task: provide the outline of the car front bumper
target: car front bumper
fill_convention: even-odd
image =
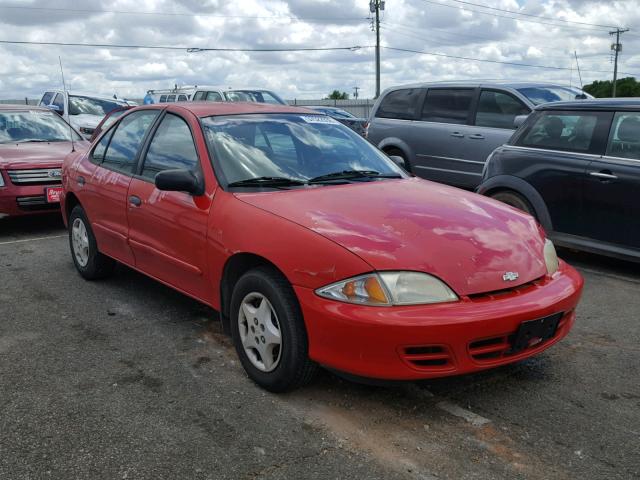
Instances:
[[[464,297],[458,302],[431,305],[392,307],[371,307],[338,302],[319,297],[309,288],[294,287],[302,308],[309,339],[309,355],[311,359],[329,368],[362,377],[392,380],[412,380],[470,373],[518,361],[541,352],[566,336],[574,324],[576,307],[582,291],[583,281],[579,273],[564,262],[560,262],[560,268],[554,275],[508,291]],[[556,314],[562,314],[557,329],[551,338],[511,354],[511,343],[522,322],[544,318]]]
[[[46,197],[45,189],[48,187],[60,187],[60,183],[49,185],[13,185],[10,183],[5,186],[0,188],[0,216],[18,216],[59,211],[60,207],[60,203],[48,203]]]

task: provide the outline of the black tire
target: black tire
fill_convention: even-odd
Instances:
[[[516,192],[503,190],[494,193],[489,196],[494,199],[518,209],[527,213],[537,219],[536,212],[528,201],[528,200]]]
[[[404,159],[405,169],[408,173],[413,173],[411,165],[408,159],[404,153],[404,152],[399,149],[393,148],[392,148],[385,150],[385,152],[388,156],[398,156]]]
[[[261,387],[269,391],[278,393],[296,389],[308,383],[317,370],[317,365],[309,359],[307,335],[302,313],[296,295],[286,278],[273,268],[259,267],[244,274],[237,282],[232,293],[230,313],[230,322],[232,338],[239,358],[249,377]],[[279,362],[273,371],[265,372],[256,367],[249,358],[242,343],[239,324],[240,309],[244,298],[253,293],[261,294],[268,300],[276,314],[281,336],[281,348]]]
[[[88,280],[94,280],[107,277],[113,273],[116,261],[111,258],[104,255],[98,251],[96,240],[85,212],[81,206],[77,205],[73,209],[69,217],[69,244],[73,261],[78,271],[82,277]],[[88,241],[88,257],[85,266],[80,262],[74,250],[73,233],[73,227],[77,222],[81,222],[86,230]]]

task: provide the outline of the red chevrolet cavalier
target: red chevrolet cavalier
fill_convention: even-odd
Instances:
[[[59,198],[62,191],[61,182],[61,166],[66,155],[71,152],[74,146],[80,149],[88,147],[88,143],[55,113],[46,108],[23,105],[0,105],[0,217],[15,216],[59,210]],[[75,146],[71,141],[73,135]]]
[[[412,177],[357,134],[328,117],[302,109],[283,106],[229,103],[151,105],[130,110],[100,136],[88,152],[68,156],[63,167],[63,212],[68,225],[72,259],[83,277],[91,280],[109,274],[117,260],[219,310],[226,330],[231,333],[239,357],[250,378],[269,391],[285,391],[308,381],[317,365],[359,377],[408,380],[467,373],[511,363],[536,354],[562,339],[572,327],[583,283],[578,272],[557,258],[554,247],[532,217],[479,195]]]

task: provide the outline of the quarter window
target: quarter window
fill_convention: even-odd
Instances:
[[[144,110],[132,113],[123,118],[117,127],[109,145],[104,155],[103,165],[118,170],[128,173],[132,173],[135,165],[136,157],[146,133],[158,114],[158,110]]]
[[[186,122],[178,116],[171,114],[167,114],[158,128],[151,142],[145,158],[142,175],[147,178],[153,180],[158,172],[173,169],[182,169],[195,170],[198,165],[198,156],[190,130]]]
[[[376,113],[376,117],[398,119],[412,120],[416,119],[420,107],[419,103],[422,95],[423,89],[402,89],[389,92],[383,99]]]
[[[613,124],[608,142],[606,154],[611,156],[635,159],[640,159],[640,112],[617,112],[614,117]]]
[[[478,126],[509,129],[515,129],[514,121],[517,116],[530,114],[530,109],[520,101],[508,94],[495,91],[483,90],[480,96],[476,116],[475,124]]]
[[[528,129],[524,136],[520,137],[518,144],[529,147],[584,152],[588,152],[596,135],[599,114],[595,112],[564,113],[556,112],[543,112]]]
[[[421,117],[424,121],[459,124],[466,124],[468,120],[470,108],[474,93],[473,89],[431,89],[428,90]]]

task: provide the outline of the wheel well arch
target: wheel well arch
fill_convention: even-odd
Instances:
[[[230,315],[231,297],[235,286],[239,279],[247,272],[255,268],[262,266],[266,266],[275,270],[285,278],[287,278],[283,271],[268,259],[260,255],[248,252],[240,252],[234,254],[228,258],[224,265],[220,283],[220,313],[223,329],[226,333],[230,333]]]
[[[64,214],[67,221],[73,209],[76,206],[81,204],[78,198],[74,193],[70,192],[68,192],[65,197],[65,209]]]

